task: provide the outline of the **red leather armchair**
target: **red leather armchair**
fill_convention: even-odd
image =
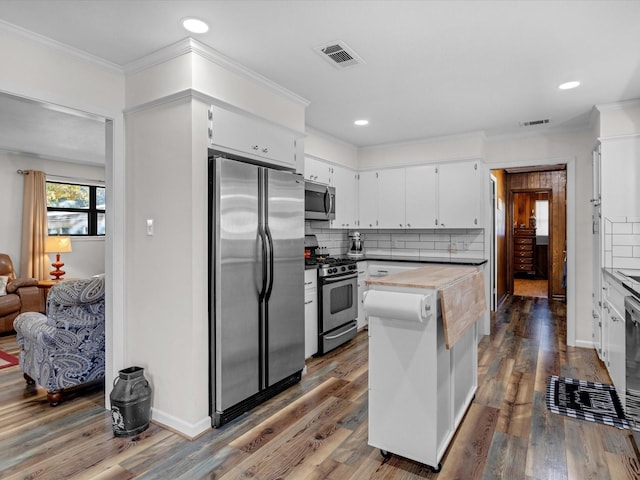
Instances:
[[[20,313],[27,312],[38,312],[40,309],[41,295],[37,279],[31,278],[16,278],[12,262],[9,256],[5,254],[0,254],[0,276],[9,276],[6,288],[7,294],[0,296],[0,334],[11,332],[13,331],[13,321]]]

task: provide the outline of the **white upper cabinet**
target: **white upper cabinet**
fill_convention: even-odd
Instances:
[[[335,218],[331,223],[331,228],[355,228],[357,219],[357,189],[356,172],[345,167],[334,165],[332,168],[332,184],[336,190],[336,214]]]
[[[305,157],[304,164],[304,179],[328,185],[332,185],[332,180],[333,170],[335,167],[325,162],[309,157]]]
[[[305,157],[305,179],[334,186],[336,190],[336,218],[331,223],[331,228],[360,228],[415,229],[437,228],[458,229],[482,228],[482,209],[485,202],[483,185],[485,169],[480,162],[476,161],[424,165],[357,172],[346,167],[335,165],[313,158]]]
[[[639,161],[640,157],[640,138],[636,136],[610,139],[602,139],[601,144],[601,158],[600,162],[601,176],[601,206],[602,218],[623,217],[640,217],[640,175]]]
[[[438,216],[438,227],[443,228],[477,228],[482,226],[479,216],[483,202],[482,195],[482,178],[480,174],[480,166],[478,162],[443,163],[437,166],[438,188],[438,200],[437,204]]]
[[[295,136],[292,132],[265,121],[221,108],[213,105],[209,111],[209,142],[211,147],[231,154],[256,160],[266,163],[296,169],[296,141]]]
[[[371,200],[378,202],[378,228],[406,228],[405,221],[405,168],[399,168],[397,169],[387,169],[378,171],[378,197]]]
[[[405,210],[406,228],[437,228],[437,213],[436,206],[437,186],[436,165],[422,165],[424,166],[408,167],[405,170]]]
[[[359,173],[358,196],[358,228],[378,228],[378,173],[374,171],[365,171]]]

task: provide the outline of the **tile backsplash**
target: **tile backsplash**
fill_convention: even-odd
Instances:
[[[462,229],[458,230],[442,229],[407,230],[395,229],[358,229],[364,244],[365,254],[372,255],[424,258],[484,258],[484,229]],[[317,222],[305,222],[305,234],[315,234],[320,247],[326,247],[330,255],[345,255],[349,248],[349,234],[356,230],[337,230],[328,228]]]
[[[615,217],[604,219],[604,264],[605,268],[616,269],[640,269],[640,218],[636,217]]]

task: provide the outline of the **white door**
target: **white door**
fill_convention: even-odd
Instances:
[[[436,165],[423,165],[425,166],[409,167],[405,168],[405,202],[406,210],[405,215],[407,228],[436,228],[437,213],[436,208],[437,184],[436,169]]]
[[[405,217],[405,168],[394,169],[380,170],[378,180],[378,228],[406,228]]]
[[[333,166],[333,185],[336,190],[336,216],[331,225],[332,228],[356,228],[356,215],[357,187],[355,173],[353,170],[339,166]]]
[[[358,192],[359,204],[359,217],[358,226],[361,228],[377,228],[378,224],[378,173],[374,171],[364,171],[359,174]]]
[[[482,203],[480,177],[477,170],[478,166],[477,162],[446,163],[438,166],[438,219],[440,228],[479,228],[478,216],[479,208]]]

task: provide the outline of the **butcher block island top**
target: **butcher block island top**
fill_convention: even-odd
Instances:
[[[485,312],[486,308],[483,274],[473,267],[455,267],[443,265],[429,265],[404,272],[365,281],[368,286],[393,287],[400,287],[404,289],[438,289],[446,347],[449,350],[478,319]]]
[[[365,281],[366,285],[376,285],[393,286],[411,288],[417,288],[440,289],[447,285],[468,275],[476,273],[477,269],[473,267],[455,267],[444,265],[428,265],[430,266],[421,267],[399,273]]]

